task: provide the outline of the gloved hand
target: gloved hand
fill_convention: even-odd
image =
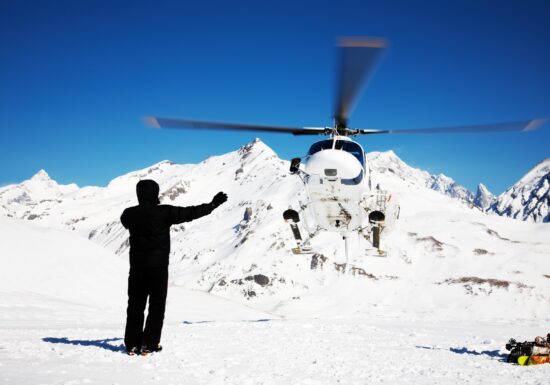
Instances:
[[[224,192],[220,192],[216,194],[211,202],[214,207],[215,208],[227,201],[227,194],[223,193]]]

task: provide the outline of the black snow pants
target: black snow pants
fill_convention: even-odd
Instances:
[[[131,267],[128,282],[128,297],[127,318],[124,341],[127,349],[129,350],[134,347],[140,348],[144,346],[151,349],[155,349],[160,341],[164,317],[167,293],[168,279],[168,267]],[[147,299],[149,299],[149,306],[145,329],[143,327],[144,315]]]

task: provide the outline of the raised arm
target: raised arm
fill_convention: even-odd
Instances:
[[[219,192],[213,199],[210,203],[207,203],[196,206],[180,207],[175,206],[171,206],[170,211],[170,218],[171,224],[177,224],[194,220],[209,214],[216,208],[220,205],[227,201],[227,196],[224,192]]]

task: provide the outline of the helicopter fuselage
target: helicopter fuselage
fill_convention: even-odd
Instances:
[[[316,225],[322,230],[343,233],[347,233],[360,230],[364,225],[366,218],[366,213],[361,204],[370,191],[369,185],[370,175],[366,166],[364,152],[361,146],[347,137],[341,136],[335,136],[332,138],[314,143],[310,148],[302,169],[305,175],[303,179],[309,199],[309,208]]]

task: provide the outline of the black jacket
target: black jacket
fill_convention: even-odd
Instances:
[[[125,209],[120,219],[124,227],[130,230],[130,267],[164,267],[169,265],[170,241],[170,225],[191,221],[211,213],[215,207],[212,203],[208,203],[196,206],[182,207],[167,205],[160,205],[158,197],[159,188],[155,181],[140,181],[137,186],[137,193],[139,205]]]

